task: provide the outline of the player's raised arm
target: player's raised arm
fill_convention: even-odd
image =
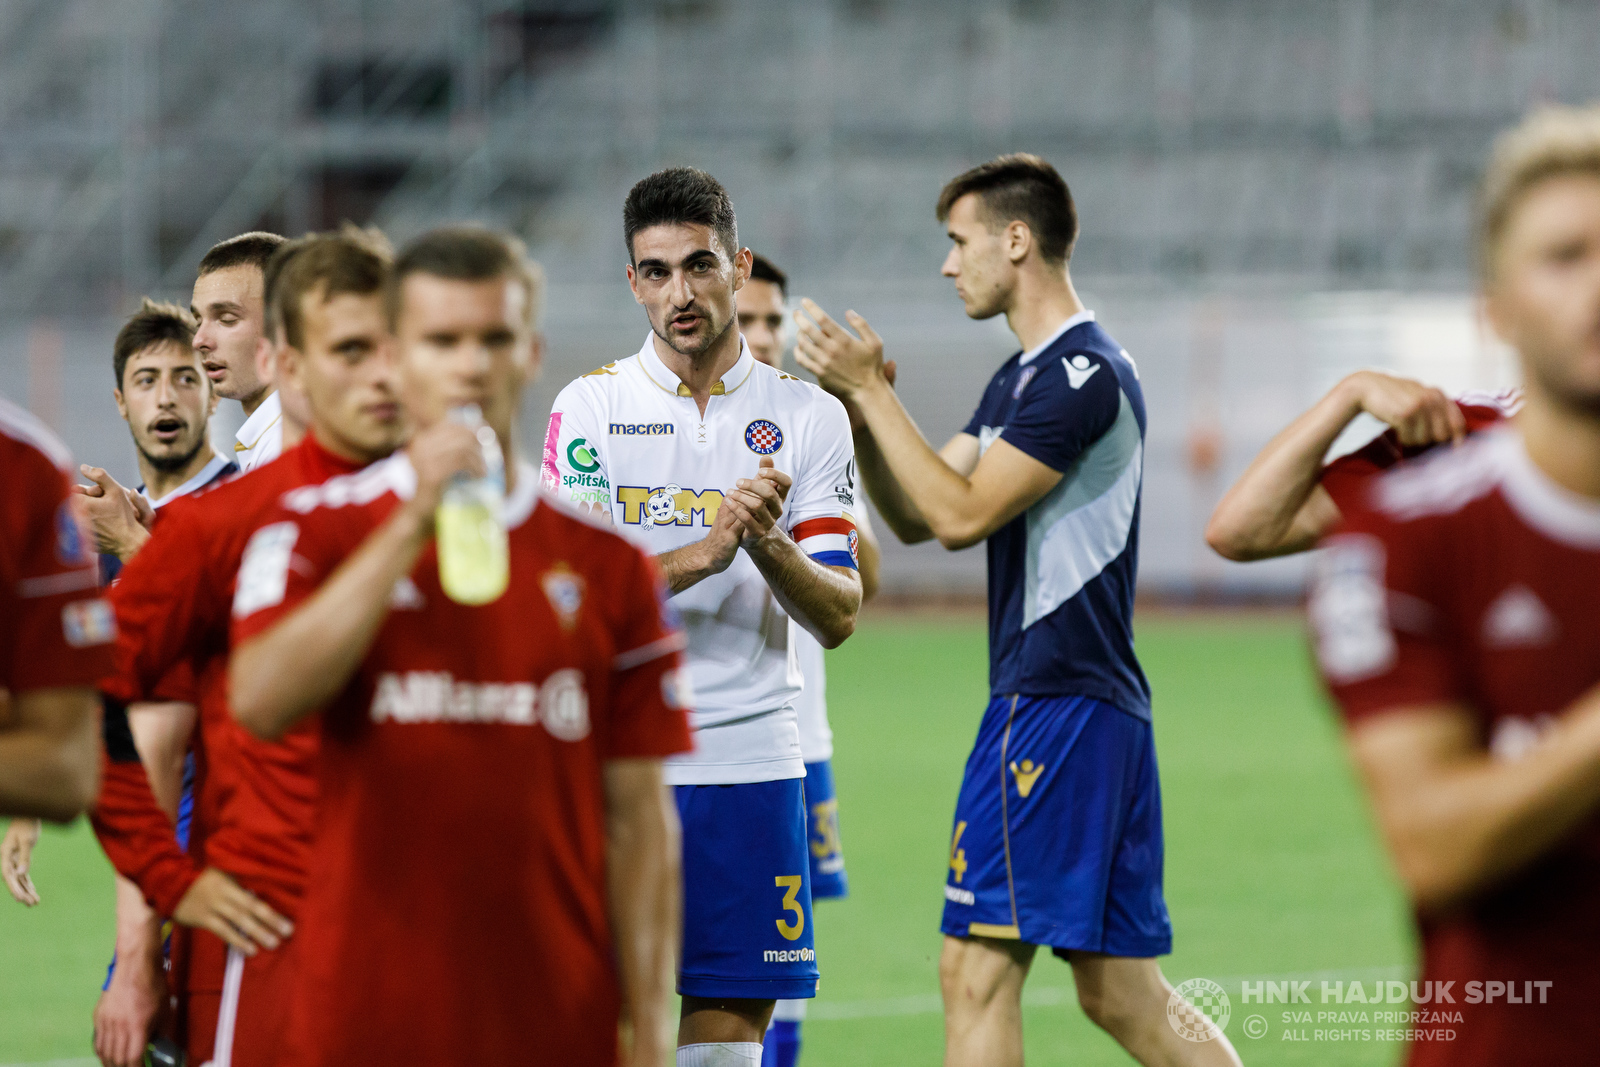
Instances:
[[[434,514],[447,481],[458,473],[483,476],[482,452],[472,427],[445,420],[419,432],[407,450],[416,478],[415,492],[317,587],[290,564],[300,550],[301,524],[292,514],[258,531],[244,554],[234,606],[236,630],[244,636],[229,661],[229,700],[235,719],[260,738],[275,740],[342,690],[366,653],[389,610],[391,592],[397,580],[409,574],[433,533]]]
[[[1338,524],[1341,512],[1330,494],[1318,484],[1325,454],[1344,428],[1362,412],[1372,414],[1394,429],[1402,446],[1416,446],[1461,439],[1466,429],[1461,409],[1439,390],[1418,382],[1372,370],[1350,374],[1268,443],[1218,504],[1204,532],[1209,547],[1227,559],[1244,562],[1307,551]]]
[[[791,537],[779,523],[792,479],[785,473],[777,470],[769,458],[762,458],[755,478],[741,479],[723,500],[722,510],[735,516],[741,533],[739,544],[750,555],[785,612],[813,634],[825,648],[836,648],[853,633],[862,598],[860,577],[853,557],[832,562],[826,554],[811,555],[795,539],[806,539],[802,521],[794,523],[795,537]]]
[[[864,318],[850,311],[846,315],[859,337],[842,327],[809,299],[803,305],[809,319],[796,314],[801,326],[796,360],[861,410],[885,470],[928,528],[946,548],[959,549],[980,542],[1042,498],[1060,481],[1063,473],[999,438],[980,457],[979,440],[971,434],[958,435],[940,455],[929,446],[883,374],[882,341]],[[873,495],[888,522],[885,504],[907,519],[910,514],[895,507],[896,494]]]

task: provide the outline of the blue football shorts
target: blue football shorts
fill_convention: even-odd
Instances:
[[[808,840],[802,778],[729,785],[679,785],[674,788],[682,826],[684,929],[678,990],[681,995],[709,998],[804,999],[815,997],[819,975],[814,942]]]
[[[809,854],[812,900],[847,897],[848,883],[839,829],[838,806],[830,760],[807,763],[804,789],[809,839]]]
[[[1051,947],[1060,957],[1073,950],[1127,957],[1151,957],[1171,952],[1171,926],[1162,891],[1164,854],[1158,774],[1150,723],[1103,702],[1082,696],[1038,697],[1010,695],[993,699],[985,712],[958,796],[951,841],[941,930],[948,936],[1011,939]]]

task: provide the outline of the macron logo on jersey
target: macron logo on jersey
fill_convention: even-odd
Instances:
[[[374,723],[420,724],[427,723],[480,723],[530,726],[539,721],[555,739],[572,742],[585,738],[590,730],[588,699],[581,671],[567,668],[551,674],[540,687],[528,682],[484,683],[457,680],[447,671],[385,672],[379,676],[370,713]]]
[[[1101,365],[1090,361],[1086,356],[1078,355],[1069,360],[1063,357],[1063,363],[1072,389],[1078,390],[1099,370]]]

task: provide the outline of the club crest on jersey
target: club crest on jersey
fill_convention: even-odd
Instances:
[[[858,552],[859,538],[857,530],[853,527],[847,535],[848,550],[852,559],[856,561],[859,566],[859,559]]]
[[[1012,399],[1019,399],[1026,388],[1036,374],[1038,369],[1035,364],[1024,367],[1012,392]]]
[[[563,629],[569,631],[575,626],[583,600],[585,584],[581,576],[577,575],[565,562],[558,562],[541,577],[541,585]]]
[[[771,455],[781,449],[783,442],[783,434],[779,427],[768,419],[757,419],[748,424],[744,434],[745,443],[756,454],[766,456]]]

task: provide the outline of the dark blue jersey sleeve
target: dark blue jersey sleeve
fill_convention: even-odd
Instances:
[[[1105,357],[1091,352],[1080,351],[1051,357],[1027,385],[1017,406],[1006,422],[1001,438],[1026,454],[1057,471],[1065,473],[1081,453],[1109,430],[1118,417],[1122,391],[1116,374]]]

